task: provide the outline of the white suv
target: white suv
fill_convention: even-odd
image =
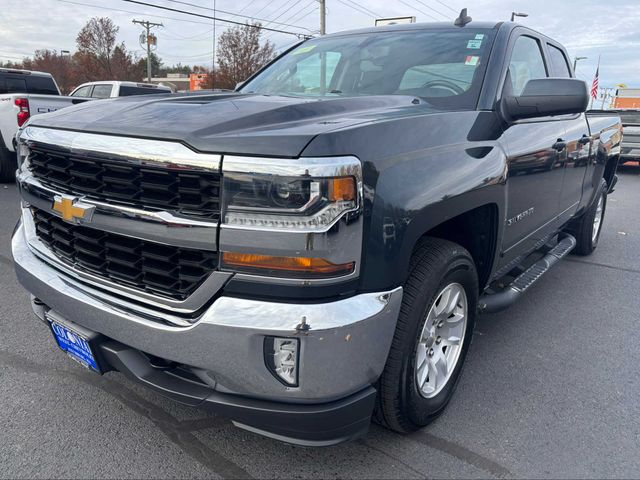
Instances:
[[[79,86],[70,93],[70,96],[75,97],[102,99],[126,96],[167,93],[172,93],[171,87],[146,83],[141,83],[126,81],[98,81],[85,83]]]

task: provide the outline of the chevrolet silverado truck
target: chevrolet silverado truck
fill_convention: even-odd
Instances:
[[[0,182],[13,182],[16,168],[16,146],[15,137],[18,130],[31,116],[54,111],[75,104],[87,101],[87,99],[77,99],[61,96],[59,89],[52,76],[48,73],[32,71],[0,68]]]
[[[20,133],[18,182],[23,212],[11,241],[18,281],[32,294],[32,307],[63,351],[94,372],[118,371],[170,398],[229,417],[237,427],[298,445],[331,445],[364,435],[372,419],[400,433],[423,428],[442,413],[456,387],[472,337],[477,314],[507,308],[569,251],[588,256],[598,244],[607,198],[614,185],[622,134],[618,116],[587,117],[588,92],[585,83],[574,78],[565,49],[553,39],[514,23],[473,23],[464,14],[454,23],[396,25],[329,35],[299,43],[246,81],[237,91],[218,94],[129,97],[80,105],[32,119]]]

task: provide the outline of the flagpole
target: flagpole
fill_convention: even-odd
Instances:
[[[594,79],[594,83],[597,78],[599,84],[599,69],[601,55],[598,56],[598,61],[596,73],[596,77]],[[590,109],[594,108],[593,107],[594,102],[598,92],[596,90],[596,96],[591,95],[591,105]],[[599,85],[597,86],[598,90],[599,90]],[[603,105],[604,107],[604,102]]]

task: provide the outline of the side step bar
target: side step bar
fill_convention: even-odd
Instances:
[[[572,251],[576,245],[576,240],[572,235],[564,234],[563,238],[543,257],[518,276],[510,285],[497,293],[485,294],[480,297],[478,307],[480,313],[493,313],[504,310],[514,303],[519,297],[548,271],[554,265]]]

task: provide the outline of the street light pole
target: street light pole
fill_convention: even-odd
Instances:
[[[573,68],[574,74],[576,69],[577,65],[577,62],[581,60],[587,59],[589,57],[581,56],[576,56],[575,58],[574,56]]]
[[[517,12],[511,12],[511,22],[513,22],[516,16],[517,17],[528,17],[528,15],[527,13]]]

